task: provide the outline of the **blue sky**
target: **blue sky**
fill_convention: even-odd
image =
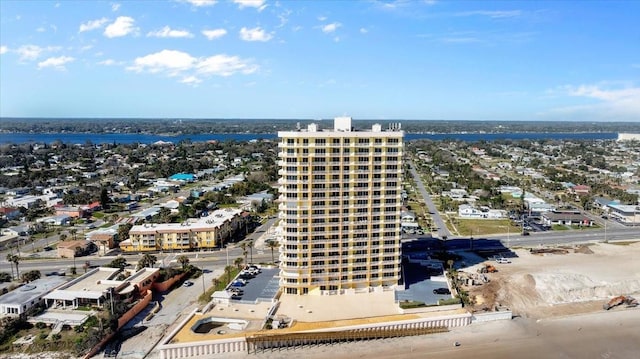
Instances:
[[[28,1],[0,0],[0,117],[280,118],[315,119],[346,115],[364,119],[520,120],[557,121],[640,121],[640,1],[403,1],[277,1],[263,0],[89,1]]]

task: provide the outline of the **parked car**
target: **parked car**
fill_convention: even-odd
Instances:
[[[509,259],[501,257],[502,258],[497,258],[496,261],[497,263],[502,264],[508,264],[512,262]]]
[[[244,291],[238,287],[232,287],[226,290],[229,292],[234,293],[235,293],[239,295],[243,295],[244,293]]]
[[[233,281],[230,286],[233,287],[241,287],[245,286],[246,282],[242,282],[238,280],[234,281]]]
[[[445,295],[446,294],[451,294],[449,289],[447,288],[437,288],[433,290],[433,294]]]
[[[183,284],[184,287],[189,287],[193,285],[194,283],[191,281],[185,281]]]

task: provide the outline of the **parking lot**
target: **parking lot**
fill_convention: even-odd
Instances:
[[[244,292],[242,296],[231,300],[249,303],[253,303],[257,301],[271,301],[277,293],[279,286],[279,275],[278,277],[279,269],[277,268],[262,268],[260,273],[250,279],[248,279],[246,285],[239,287]]]

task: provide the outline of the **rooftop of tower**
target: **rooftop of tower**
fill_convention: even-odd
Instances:
[[[298,122],[297,126],[297,132],[383,132],[382,125],[377,123],[372,125],[371,130],[363,130],[357,129],[353,126],[351,117],[343,116],[334,118],[334,125],[333,129],[321,129],[317,123],[312,123],[307,126],[307,128],[301,128]],[[401,132],[401,123],[390,123],[388,127],[384,132]]]

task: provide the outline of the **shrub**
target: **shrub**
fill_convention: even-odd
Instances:
[[[39,329],[43,329],[47,327],[47,324],[43,322],[37,322],[35,325],[36,328]]]

